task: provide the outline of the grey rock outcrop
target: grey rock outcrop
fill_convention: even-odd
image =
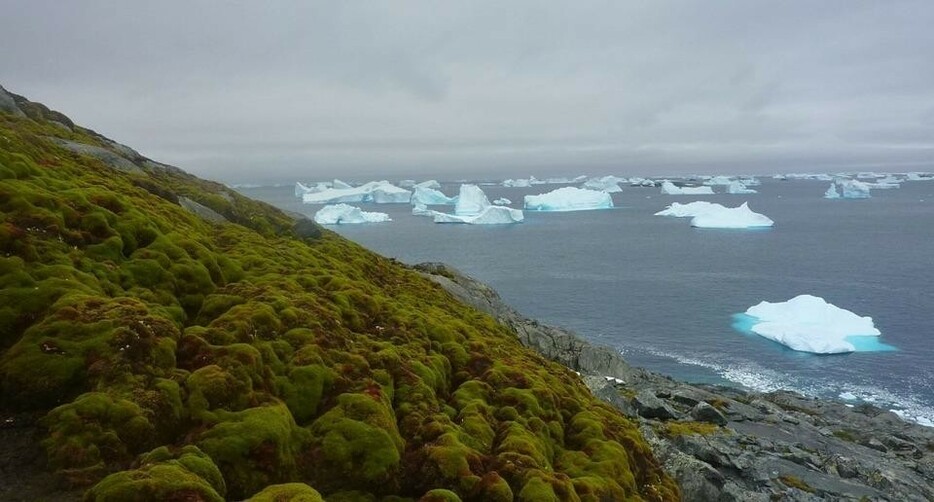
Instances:
[[[0,85],[0,112],[4,112],[20,117],[26,117],[25,113],[19,109],[13,96]]]
[[[689,384],[628,365],[617,352],[588,343],[567,330],[545,325],[526,318],[504,303],[493,289],[443,264],[431,263],[414,266],[458,299],[489,314],[514,330],[521,342],[547,357],[577,371],[594,394],[640,423],[640,429],[669,474],[679,482],[685,501],[800,501],[829,500],[934,501],[934,429],[905,422],[896,415],[868,404],[850,407],[841,402],[811,398],[787,391],[760,393],[734,388]]]
[[[213,210],[193,200],[183,196],[179,196],[178,201],[179,205],[195,214],[205,220],[212,223],[223,223],[228,221],[225,217]]]

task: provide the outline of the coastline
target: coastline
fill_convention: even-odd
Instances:
[[[791,391],[759,392],[724,386],[688,384],[651,371],[629,365],[618,351],[593,345],[572,332],[527,318],[505,303],[492,288],[442,263],[422,263],[413,267],[461,301],[488,314],[513,330],[524,345],[578,373],[591,392],[635,421],[669,474],[681,485],[684,500],[774,500],[777,495],[784,500],[857,500],[864,497],[874,500],[934,500],[934,429],[906,421],[894,413],[868,404],[853,405],[838,400],[811,398]]]

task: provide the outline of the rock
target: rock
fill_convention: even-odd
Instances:
[[[18,117],[26,117],[25,113],[19,109],[12,95],[11,95],[0,85],[0,112],[8,113]]]
[[[705,402],[700,402],[692,408],[690,414],[693,419],[698,421],[712,423],[723,426],[727,424],[727,419],[722,413],[711,405]]]
[[[302,217],[296,221],[292,228],[293,233],[300,238],[312,240],[320,238],[323,232],[321,227],[311,219]]]
[[[109,167],[120,171],[136,173],[142,173],[142,169],[138,166],[126,158],[106,148],[71,141],[58,138],[49,138],[60,146],[75,153],[82,155],[86,155],[97,159]]]
[[[882,452],[887,452],[888,449],[882,442],[875,438],[870,438],[860,442],[860,444],[869,448]]]
[[[205,220],[212,223],[223,223],[228,221],[226,218],[213,210],[193,200],[186,197],[180,196],[178,199],[179,205],[195,214]]]
[[[677,418],[677,413],[667,404],[650,392],[643,390],[638,393],[631,399],[631,403],[641,417],[665,420]]]

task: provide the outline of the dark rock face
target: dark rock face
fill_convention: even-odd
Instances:
[[[493,289],[443,264],[429,263],[414,267],[449,291],[453,295],[513,328],[522,342],[545,356],[577,371],[594,394],[642,424],[640,429],[669,474],[679,482],[685,501],[855,500],[934,501],[934,429],[904,422],[897,415],[866,404],[851,408],[840,402],[810,398],[786,391],[759,393],[732,388],[681,383],[664,376],[630,366],[615,351],[590,344],[569,331],[541,324],[525,317],[506,305]]]
[[[25,117],[25,113],[19,109],[13,96],[9,93],[0,85],[0,112],[4,112],[9,113],[15,116]]]

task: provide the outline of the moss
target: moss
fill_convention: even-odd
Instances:
[[[717,433],[721,428],[714,424],[706,422],[699,422],[687,421],[685,422],[667,422],[661,427],[660,432],[669,437],[689,435],[698,435],[705,436]]]
[[[280,403],[231,413],[218,411],[217,424],[200,435],[196,445],[210,456],[224,474],[229,497],[242,498],[256,492],[270,484],[297,478],[297,455],[307,445],[309,438],[307,431],[296,426],[287,408]]]
[[[845,429],[841,429],[833,431],[833,436],[848,442],[858,442],[858,437],[853,431]]]
[[[433,489],[428,492],[417,500],[420,502],[461,502],[461,498],[455,493],[449,490],[443,489]]]
[[[225,489],[220,472],[206,455],[193,446],[186,446],[176,453],[172,453],[168,448],[162,447],[142,456],[140,460],[141,468],[115,473],[105,478],[86,493],[85,501],[104,502],[146,501],[159,502],[169,500],[194,500],[207,502],[222,501]]]
[[[778,478],[783,484],[789,487],[804,491],[810,493],[814,493],[816,490],[800,478],[790,475],[783,475]]]
[[[0,114],[0,384],[3,408],[46,412],[47,446],[53,467],[75,482],[91,482],[122,468],[93,495],[126,494],[134,486],[172,498],[247,497],[274,483],[307,482],[335,500],[410,501],[436,489],[466,500],[506,500],[543,494],[571,500],[677,500],[677,488],[661,470],[634,424],[593,398],[575,375],[521,347],[513,331],[455,300],[415,272],[314,226],[303,231],[284,213],[176,169],[133,156],[139,172],[117,172],[99,160],[62,149],[48,138],[58,137],[120,152],[105,138],[77,126],[68,131],[47,122],[45,111],[32,120]],[[222,213],[230,223],[210,225],[176,204],[182,195]],[[224,474],[222,487],[213,477],[211,465]],[[190,446],[208,457],[185,453]]]
[[[258,493],[248,499],[248,502],[324,502],[324,500],[316,490],[305,484],[301,483],[286,483],[268,486]]]

